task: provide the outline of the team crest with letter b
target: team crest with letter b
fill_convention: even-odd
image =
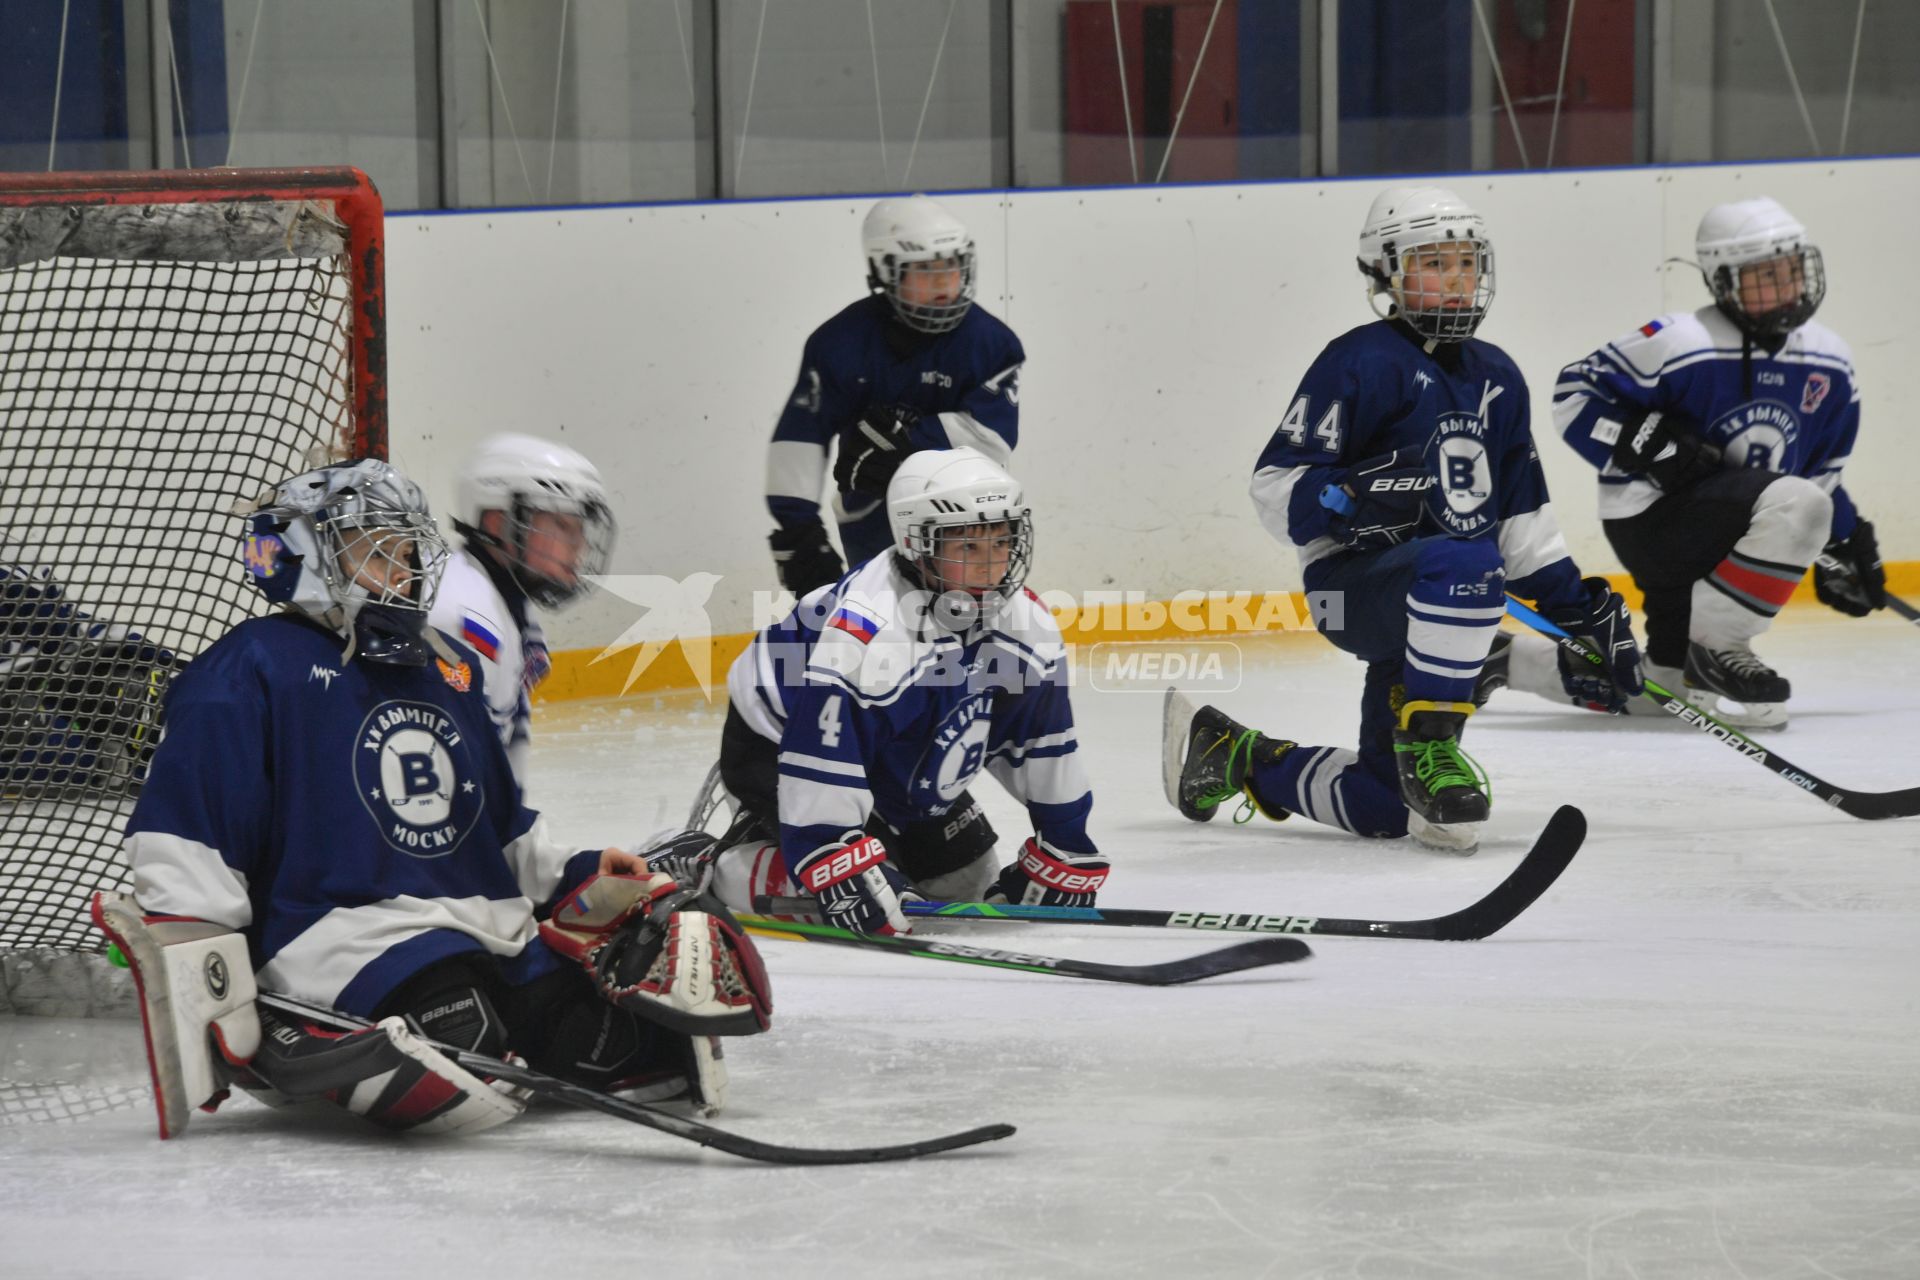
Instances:
[[[471,776],[471,763],[461,730],[447,714],[431,704],[394,701],[381,704],[370,713],[356,735],[352,770],[355,789],[390,848],[414,857],[436,858],[453,852],[473,828],[484,806],[485,793],[479,779]]]

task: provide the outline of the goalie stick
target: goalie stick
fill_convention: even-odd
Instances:
[[[830,1149],[798,1147],[760,1141],[569,1082],[516,1063],[426,1040],[434,1049],[479,1075],[491,1076],[571,1106],[598,1111],[732,1155],[769,1163],[806,1166],[856,1164],[903,1160],[963,1148],[1012,1136],[1016,1128],[1007,1124],[987,1125],[957,1133],[891,1146]],[[257,1001],[271,1009],[345,1029],[363,1029],[372,1025],[367,1020],[281,994],[261,991]]]
[[[1563,806],[1555,812],[1515,869],[1485,897],[1458,911],[1434,918],[1413,920],[1378,920],[1280,914],[1152,910],[1096,907],[1050,907],[1000,903],[903,901],[907,915],[946,919],[991,920],[1188,929],[1211,932],[1401,938],[1440,941],[1478,940],[1498,932],[1536,901],[1554,883],[1581,847],[1588,829],[1583,813],[1573,806]],[[811,899],[757,898],[755,908],[777,914],[805,913],[816,909]]]
[[[1838,787],[1810,773],[1705,712],[1682,696],[1649,681],[1643,695],[1664,711],[1711,738],[1730,747],[1831,806],[1862,820],[1879,820],[1920,815],[1920,787],[1888,792],[1867,792]],[[1560,648],[1596,665],[1604,665],[1602,658],[1523,602],[1509,598],[1506,610],[1516,618],[1555,641]]]
[[[1265,937],[1176,960],[1144,965],[1115,964],[977,947],[935,939],[925,940],[910,937],[865,935],[822,924],[771,919],[760,915],[741,915],[736,918],[750,933],[888,951],[918,957],[1035,973],[1150,986],[1176,985],[1246,970],[1307,959],[1313,954],[1307,944],[1296,938]],[[817,911],[818,903],[800,899],[805,912]],[[778,900],[755,898],[756,909]]]

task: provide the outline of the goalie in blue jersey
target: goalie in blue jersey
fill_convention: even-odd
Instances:
[[[519,1055],[539,1070],[596,1088],[686,1095],[708,1111],[719,1105],[726,1078],[712,1037],[763,1030],[772,1006],[756,950],[717,901],[684,890],[631,853],[561,845],[522,801],[473,654],[425,624],[448,552],[416,486],[380,461],[362,460],[309,471],[283,482],[251,519],[244,562],[255,583],[281,611],[238,624],[179,675],[167,699],[164,736],[125,836],[134,894],[96,897],[94,919],[128,956],[139,986],[163,1136],[180,1131],[192,1106],[212,1109],[235,1082],[275,1100],[327,1099],[389,1127],[448,1132],[489,1128],[518,1114],[524,1098],[460,1067],[430,1042],[493,1056]],[[344,1037],[255,1007],[256,985],[376,1022]]]
[[[1605,671],[1567,670],[1568,693],[1615,708],[1641,689],[1640,658],[1624,604],[1602,578],[1582,578],[1558,529],[1530,431],[1528,390],[1518,369],[1501,349],[1475,336],[1494,295],[1493,250],[1482,217],[1453,192],[1437,187],[1392,188],[1375,199],[1360,235],[1358,260],[1371,303],[1387,303],[1384,317],[1336,338],[1316,357],[1256,466],[1250,492],[1266,529],[1298,553],[1309,597],[1336,602],[1315,620],[1330,642],[1367,663],[1358,750],[1302,745],[1247,729],[1211,706],[1169,729],[1185,758],[1176,801],[1185,816],[1202,822],[1237,794],[1272,819],[1298,814],[1372,838],[1406,835],[1443,850],[1471,853],[1492,804],[1487,777],[1460,745],[1482,667],[1502,618],[1506,591],[1537,601],[1542,611],[1605,655]]]

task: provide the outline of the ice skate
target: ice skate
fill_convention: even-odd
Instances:
[[[1163,721],[1163,784],[1169,799],[1189,821],[1210,822],[1222,802],[1243,794],[1247,804],[1235,820],[1245,822],[1255,808],[1273,820],[1284,820],[1290,813],[1284,809],[1271,811],[1259,805],[1245,786],[1254,764],[1275,762],[1296,744],[1291,741],[1270,738],[1235,721],[1210,705],[1195,710],[1190,700],[1170,688],[1165,703]]]
[[[1738,728],[1784,728],[1790,716],[1785,705],[1791,695],[1791,683],[1765,664],[1743,640],[1713,650],[1698,642],[1690,643],[1683,675],[1690,702],[1725,723]]]
[[[1470,853],[1477,847],[1478,829],[1490,812],[1490,790],[1485,773],[1459,746],[1459,734],[1473,708],[1471,704],[1413,701],[1402,707],[1400,727],[1393,732],[1401,795],[1409,810],[1409,833],[1422,844],[1456,853]]]

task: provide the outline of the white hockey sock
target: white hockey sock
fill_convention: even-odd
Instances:
[[[1707,577],[1695,583],[1691,593],[1690,639],[1712,651],[1743,647],[1763,631],[1785,603],[1826,540],[1831,522],[1831,496],[1810,481],[1785,475],[1767,486],[1756,499],[1749,527],[1724,560]]]

